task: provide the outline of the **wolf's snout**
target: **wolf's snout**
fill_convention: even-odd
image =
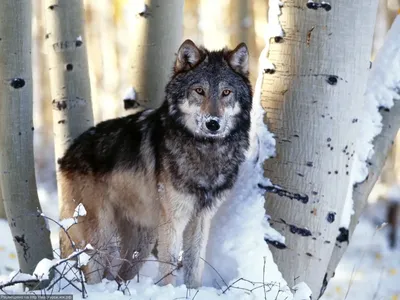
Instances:
[[[206,125],[207,129],[213,132],[215,132],[219,130],[220,129],[220,125],[218,121],[216,120],[211,120],[207,121],[205,125]]]

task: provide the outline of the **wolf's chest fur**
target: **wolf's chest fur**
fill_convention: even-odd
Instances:
[[[209,140],[197,140],[194,138],[189,138],[178,134],[173,138],[165,140],[165,144],[166,150],[162,158],[163,162],[171,177],[172,183],[177,190],[195,195],[198,201],[196,204],[198,208],[208,207],[212,206],[215,199],[219,198],[222,192],[232,187],[237,176],[239,164],[244,160],[244,152],[247,147],[247,140],[244,135],[242,141],[239,140],[239,135],[234,135],[222,140],[217,141]]]

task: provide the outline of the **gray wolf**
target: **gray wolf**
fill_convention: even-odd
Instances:
[[[179,252],[183,249],[184,284],[193,289],[201,285],[205,254],[211,219],[235,182],[240,164],[244,161],[249,144],[250,114],[252,103],[252,92],[248,77],[248,51],[246,45],[242,43],[232,50],[209,51],[202,47],[197,47],[191,40],[186,40],[178,50],[172,76],[165,90],[165,100],[157,110],[145,110],[136,114],[103,122],[85,132],[77,138],[59,161],[59,168],[62,192],[61,218],[70,218],[79,202],[85,206],[88,214],[68,231],[77,248],[90,244],[96,249],[91,252],[92,258],[83,270],[88,283],[97,283],[104,277],[121,281],[130,279],[137,275],[141,266],[152,250],[156,242],[159,264],[159,274],[162,284],[175,283],[174,271],[177,265]],[[60,239],[62,256],[67,256],[74,250],[68,237],[62,231]]]

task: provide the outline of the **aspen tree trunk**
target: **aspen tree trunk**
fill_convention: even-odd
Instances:
[[[118,117],[122,111],[119,90],[120,76],[126,76],[125,74],[121,74],[118,65],[118,57],[117,46],[118,42],[117,37],[117,31],[112,12],[116,10],[114,6],[116,1],[107,1],[97,1],[93,3],[96,7],[97,21],[95,24],[95,30],[100,31],[100,54],[102,59],[101,68],[101,92],[100,99],[102,106],[102,111],[103,119],[105,120]],[[98,48],[94,50],[98,52]]]
[[[225,47],[229,44],[230,36],[229,28],[228,24],[230,24],[230,18],[229,1],[201,0],[199,9],[200,13],[200,21],[199,26],[202,33],[204,46],[209,49],[221,49]]]
[[[230,2],[230,22],[231,26],[230,41],[229,46],[233,49],[242,42],[246,43],[249,50],[250,57],[249,58],[250,76],[250,80],[253,86],[255,86],[256,79],[257,75],[258,66],[257,62],[259,53],[256,48],[255,34],[254,27],[254,16],[251,1],[247,0],[234,0]]]
[[[4,205],[4,202],[1,189],[1,180],[0,182],[0,219],[5,219],[6,217]]]
[[[397,133],[400,127],[400,101],[395,101],[393,107],[388,111],[382,111],[382,122],[383,126],[382,133],[375,137],[373,142],[374,146],[374,154],[371,159],[371,164],[369,167],[369,176],[364,182],[355,187],[353,192],[354,208],[354,214],[352,215],[350,224],[348,229],[349,237],[347,241],[339,242],[337,241],[330,260],[326,280],[326,284],[334,275],[337,267],[348,246],[359,219],[367,203],[368,197],[381,172],[394,141]]]
[[[131,69],[132,84],[136,94],[137,100],[142,106],[155,108],[159,106],[164,99],[164,92],[165,86],[172,71],[174,55],[178,48],[182,38],[183,26],[183,14],[184,0],[144,0],[145,6],[141,7],[136,7],[137,11],[134,20],[136,31],[134,38],[132,50]]]
[[[184,27],[183,32],[183,37],[186,39],[190,39],[196,44],[201,44],[203,40],[202,34],[199,28],[200,22],[200,6],[201,0],[186,0],[184,4],[184,18],[183,23]]]
[[[84,9],[85,31],[86,42],[89,71],[89,74],[91,90],[92,105],[94,118],[94,123],[96,124],[104,120],[101,95],[103,94],[102,85],[102,52],[97,50],[101,48],[101,33],[97,25],[101,17],[100,15],[98,6],[90,0],[86,0],[84,3]]]
[[[373,44],[372,57],[375,57],[376,54],[379,49],[382,45],[385,38],[385,36],[390,27],[391,23],[394,19],[391,20],[390,12],[388,8],[388,0],[379,0],[378,8],[375,27],[374,34]]]
[[[53,259],[53,254],[50,239],[50,234],[43,217],[38,214],[41,209],[37,194],[34,167],[33,142],[32,101],[31,32],[31,2],[22,0],[1,0],[0,5],[0,179],[7,217],[14,240],[17,252],[20,269],[24,273],[32,274],[37,263],[44,258]]]
[[[46,35],[48,46],[48,61],[50,76],[53,116],[53,124],[56,162],[61,158],[68,147],[77,136],[93,125],[93,117],[91,100],[90,87],[83,21],[83,4],[81,0],[46,0],[45,15],[46,13]],[[58,185],[59,199],[59,203],[62,204],[60,185]]]
[[[336,268],[346,249],[360,217],[367,202],[370,193],[381,173],[391,149],[398,135],[400,126],[400,100],[395,99],[393,106],[389,109],[380,109],[379,111],[382,117],[382,131],[373,139],[374,152],[368,163],[368,175],[366,180],[356,185],[353,190],[354,210],[348,229],[348,233],[349,239],[342,241],[337,239],[331,258],[327,274],[327,281],[333,276]],[[400,15],[396,20],[387,36],[385,42],[378,53],[377,59],[374,61],[368,83],[374,83],[385,88],[387,93],[399,94],[400,88],[400,78],[398,66],[391,61],[398,61],[400,54],[400,49],[397,45],[397,39],[400,32]],[[382,84],[382,71],[387,72],[393,78],[391,82]],[[372,94],[376,91],[372,89],[367,91],[367,101],[371,95],[378,99],[383,93],[378,90],[376,95]],[[396,216],[394,213],[390,226],[394,227]],[[390,237],[392,244],[395,240],[395,236]],[[397,184],[392,178],[390,184]],[[392,172],[392,176],[395,177],[395,172]]]
[[[375,0],[333,1],[329,6],[309,8],[312,4],[305,1],[296,0],[283,7],[280,19],[285,35],[281,43],[271,42],[269,54],[269,58],[276,67],[276,73],[264,76],[263,105],[267,112],[267,122],[269,129],[276,135],[277,149],[277,156],[265,162],[265,174],[275,186],[267,189],[266,211],[271,217],[271,225],[286,237],[286,249],[271,248],[275,260],[289,286],[305,281],[313,291],[313,299],[317,299],[324,287],[324,279],[338,233],[340,220],[350,180],[349,174],[358,131],[358,123],[354,122],[361,112],[363,97],[367,78],[377,4]]]

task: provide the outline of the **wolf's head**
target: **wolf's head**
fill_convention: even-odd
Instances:
[[[189,131],[196,136],[210,138],[222,138],[241,127],[242,130],[250,125],[250,114],[252,99],[252,92],[248,77],[248,50],[244,43],[240,44],[233,50],[224,49],[220,51],[209,51],[203,48],[199,48],[190,40],[186,40],[181,46],[178,51],[172,78],[166,88],[166,93],[169,116]]]

